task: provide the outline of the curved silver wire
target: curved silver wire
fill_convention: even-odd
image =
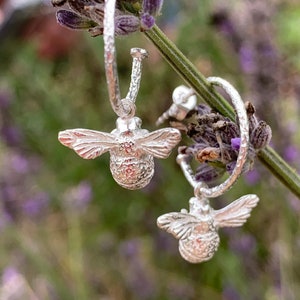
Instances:
[[[249,127],[247,115],[244,104],[238,92],[230,83],[223,79],[218,77],[210,77],[206,80],[213,85],[221,86],[228,94],[231,98],[233,104],[235,108],[239,120],[240,134],[240,146],[239,153],[237,159],[236,165],[232,173],[226,181],[215,187],[209,188],[202,183],[204,182],[198,182],[196,181],[192,170],[189,164],[189,159],[188,155],[179,154],[177,158],[177,162],[179,163],[186,178],[189,182],[194,188],[195,196],[201,198],[206,197],[210,198],[217,197],[221,195],[226,191],[232,187],[232,186],[238,178],[242,171],[243,166],[246,161],[247,157],[249,141]]]
[[[104,13],[104,19],[103,23],[104,27],[103,35],[104,45],[104,56],[106,76],[107,83],[110,102],[113,109],[116,114],[120,117],[126,117],[128,114],[128,112],[124,106],[122,105],[121,100],[118,77],[116,60],[115,37],[115,12],[116,0],[105,0]]]
[[[129,90],[127,94],[126,99],[128,99],[135,103],[139,89],[140,85],[142,69],[142,60],[147,57],[148,57],[148,53],[145,49],[139,48],[132,48],[130,53],[133,59],[132,66],[131,78]]]
[[[176,161],[180,166],[185,177],[192,187],[195,188],[198,184],[198,182],[196,181],[194,173],[190,165],[191,156],[184,154],[179,153],[176,158]]]

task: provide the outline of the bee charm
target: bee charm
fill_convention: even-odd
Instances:
[[[133,117],[129,119],[117,118],[116,129],[109,133],[86,129],[72,129],[59,132],[58,140],[64,145],[72,149],[81,157],[85,159],[93,159],[101,155],[106,152],[110,151],[110,168],[114,179],[122,187],[133,190],[145,187],[150,181],[154,173],[154,157],[159,158],[167,158],[175,145],[180,141],[181,137],[180,133],[177,129],[171,128],[160,129],[149,133],[149,131],[141,128],[141,119],[137,117]]]
[[[215,210],[211,208],[207,199],[194,197],[189,200],[189,212],[184,209],[179,212],[173,212],[162,215],[157,220],[158,227],[172,234],[175,238],[179,239],[179,252],[184,259],[191,263],[199,263],[211,259],[218,248],[220,240],[218,233],[218,229],[222,227],[237,227],[242,226],[250,215],[252,209],[257,205],[259,198],[253,194],[248,194],[236,200],[224,208],[219,210]]]
[[[146,50],[138,48],[131,48],[131,54],[133,58],[131,80],[129,90],[127,96],[123,99],[119,100],[119,88],[117,83],[117,79],[113,76],[116,73],[115,66],[110,66],[111,60],[107,60],[106,65],[107,77],[115,80],[110,80],[109,91],[112,107],[119,117],[116,122],[116,129],[109,133],[86,129],[71,129],[59,132],[58,139],[64,145],[72,149],[81,157],[85,159],[93,159],[101,155],[106,152],[110,152],[110,169],[113,177],[118,184],[123,187],[131,190],[140,189],[146,186],[150,181],[154,173],[154,157],[159,158],[167,158],[172,150],[181,139],[180,131],[174,128],[166,128],[157,130],[153,132],[141,128],[142,123],[141,119],[135,116],[135,102],[140,84],[141,74],[141,62],[147,55]]]

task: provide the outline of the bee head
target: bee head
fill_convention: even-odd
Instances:
[[[209,215],[211,211],[211,208],[207,199],[201,198],[203,199],[199,199],[196,197],[192,197],[189,201],[189,206],[190,212],[192,215],[199,216]]]
[[[132,117],[134,118],[118,118],[116,122],[116,126],[119,132],[133,131],[139,129],[141,129],[142,122],[140,118],[136,117]]]

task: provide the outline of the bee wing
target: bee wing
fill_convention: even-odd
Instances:
[[[101,155],[117,145],[115,138],[112,134],[86,129],[72,129],[59,132],[58,139],[62,144],[72,149],[80,156],[85,159],[93,159]]]
[[[213,215],[215,222],[215,227],[235,227],[242,226],[246,222],[248,217],[249,217],[252,210],[258,203],[259,199],[256,195],[252,194],[248,194],[241,197],[222,209],[213,211]]]
[[[196,217],[187,213],[177,212],[171,212],[158,217],[157,222],[157,226],[162,229],[172,234],[175,238],[180,239],[185,239],[190,235],[194,228],[199,222]]]
[[[136,141],[137,145],[142,148],[145,152],[154,156],[158,158],[167,158],[170,154],[173,148],[178,144],[181,139],[181,135],[178,129],[172,128],[163,128],[165,129],[160,129],[137,138]]]

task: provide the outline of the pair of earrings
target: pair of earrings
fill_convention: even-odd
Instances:
[[[130,51],[133,59],[130,87],[126,97],[121,99],[120,95],[116,62],[116,54],[114,38],[115,30],[114,20],[116,0],[106,0],[104,7],[104,52],[105,68],[110,102],[113,109],[117,115],[116,128],[110,133],[81,128],[65,130],[59,133],[58,139],[64,145],[72,149],[80,156],[85,159],[93,159],[106,152],[110,152],[110,169],[114,179],[122,187],[133,190],[145,187],[150,181],[154,172],[154,163],[153,158],[167,158],[172,150],[181,140],[180,131],[174,128],[164,128],[151,132],[141,128],[142,123],[141,119],[135,116],[135,103],[140,85],[142,65],[142,61],[147,55],[146,49],[134,48]],[[210,259],[218,248],[219,243],[218,228],[228,226],[242,226],[249,216],[252,209],[260,201],[256,195],[246,195],[220,210],[213,210],[210,205],[208,199],[220,196],[232,186],[240,174],[247,157],[249,141],[249,126],[244,105],[237,91],[226,81],[220,78],[212,77],[207,80],[212,84],[222,86],[231,97],[239,119],[241,140],[239,153],[235,168],[229,178],[223,183],[213,188],[208,188],[204,183],[196,181],[189,163],[189,156],[181,153],[177,156],[177,161],[181,167],[186,178],[194,188],[195,197],[191,198],[189,202],[189,211],[173,212],[160,216],[157,221],[157,225],[179,239],[179,250],[183,258],[192,263],[196,263]],[[191,89],[182,86],[175,89],[173,96],[173,105],[156,123],[160,124],[167,116],[172,116],[179,120],[184,119],[188,112],[196,106],[196,97]]]

